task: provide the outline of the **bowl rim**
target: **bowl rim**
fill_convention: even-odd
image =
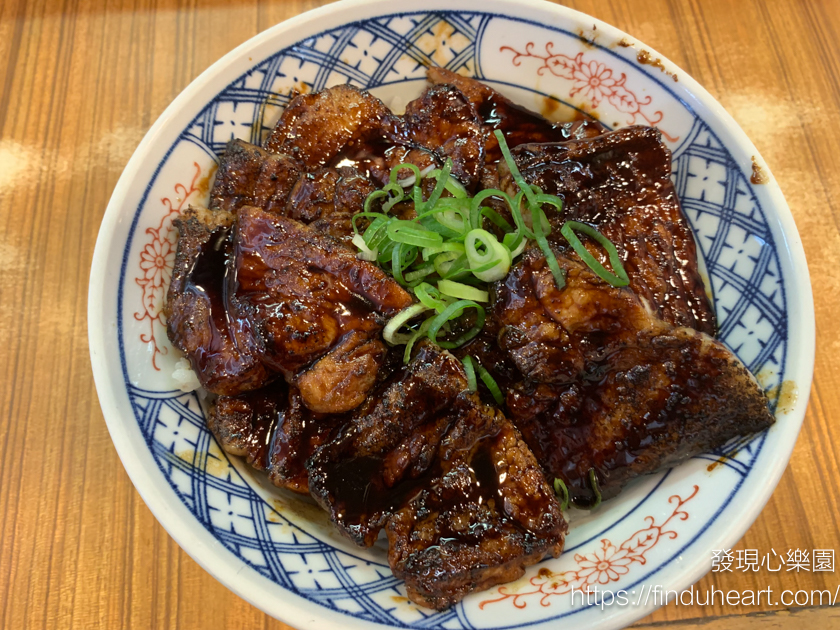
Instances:
[[[406,0],[341,0],[297,15],[275,25],[245,41],[203,71],[166,107],[133,153],[112,194],[102,220],[92,261],[88,298],[88,336],[94,380],[106,424],[121,461],[138,493],[165,530],[199,565],[237,595],[268,614],[299,628],[318,622],[338,622],[358,628],[371,623],[319,606],[290,591],[281,601],[256,579],[237,576],[247,566],[226,550],[220,555],[209,531],[193,531],[195,518],[181,502],[173,502],[170,486],[164,486],[169,492],[156,492],[160,483],[158,467],[146,468],[137,453],[131,434],[125,430],[121,408],[125,406],[115,393],[125,384],[117,382],[105,363],[107,328],[102,306],[110,273],[106,265],[114,234],[123,215],[130,187],[140,173],[148,153],[175,119],[205,90],[210,90],[217,77],[243,63],[252,51],[279,41],[275,52],[302,40],[355,21],[381,15],[454,10],[512,16],[522,20],[527,13],[551,14],[585,24],[594,24],[602,34],[617,41],[622,37],[638,49],[644,48],[660,60],[668,72],[677,72],[684,91],[694,99],[692,106],[720,125],[736,146],[755,157],[771,178],[763,187],[769,201],[764,209],[771,211],[784,239],[775,245],[788,251],[797,286],[800,314],[796,321],[803,343],[788,352],[798,360],[787,369],[795,372],[800,395],[784,420],[787,425],[796,424],[797,437],[804,418],[814,369],[815,329],[813,298],[804,251],[792,214],[777,183],[751,141],[729,113],[695,79],[664,56],[632,36],[596,18],[564,6],[538,0],[461,0],[455,8],[450,0],[429,0],[418,6]],[[762,491],[727,529],[716,537],[722,548],[730,548],[743,536],[765,506],[787,467],[796,439],[779,446],[765,473]],[[675,590],[680,591],[699,580],[708,570],[707,561],[698,557],[681,570]],[[613,616],[621,625],[638,620],[659,606],[626,607],[624,614]],[[557,621],[549,619],[528,624],[534,629]],[[618,627],[608,621],[605,627]]]

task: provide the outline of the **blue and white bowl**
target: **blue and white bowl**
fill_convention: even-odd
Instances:
[[[134,484],[159,521],[197,562],[241,597],[292,626],[366,628],[372,623],[392,627],[467,629],[555,627],[561,617],[588,628],[615,628],[634,622],[664,602],[660,591],[685,589],[711,569],[712,551],[731,548],[759,514],[784,470],[802,423],[813,370],[814,316],[809,278],[799,236],[782,194],[751,142],[715,100],[682,70],[628,35],[581,13],[535,0],[425,1],[349,0],[298,16],[246,42],[203,73],[165,111],[137,149],[115,189],[100,230],[91,275],[89,310],[91,356],[98,393],[113,441]],[[634,124],[658,125],[674,154],[673,179],[697,241],[720,326],[720,338],[744,361],[766,389],[779,422],[768,432],[696,458],[667,473],[642,478],[592,513],[574,512],[564,555],[530,568],[520,581],[470,596],[449,611],[437,612],[414,606],[388,568],[384,543],[362,551],[335,534],[314,504],[278,490],[238,459],[223,453],[205,426],[206,407],[198,394],[179,391],[178,355],[169,345],[160,311],[174,257],[172,221],[183,208],[206,200],[218,154],[232,137],[261,142],[296,90],[311,91],[346,82],[369,89],[396,109],[421,93],[428,64],[440,65],[481,79],[519,103],[559,120],[581,111],[612,127]],[[625,596],[603,606],[571,592],[596,586]]]

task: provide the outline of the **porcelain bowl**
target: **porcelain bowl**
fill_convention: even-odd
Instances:
[[[804,415],[813,370],[814,318],[809,277],[799,236],[780,190],[752,143],[719,104],[681,69],[630,36],[588,16],[557,5],[529,0],[433,1],[349,0],[306,13],[255,36],[205,71],[163,113],[133,155],[114,192],[101,226],[92,267],[89,302],[89,337],[96,385],[110,434],[131,479],[154,515],[187,553],[231,590],[271,615],[295,627],[385,627],[468,629],[555,627],[561,617],[587,628],[617,628],[631,623],[664,603],[663,591],[685,589],[710,570],[713,551],[733,547],[760,512],[786,467]],[[517,102],[556,120],[592,115],[611,128],[634,124],[657,125],[673,154],[673,180],[697,242],[708,287],[719,321],[720,337],[755,374],[766,391],[778,421],[769,431],[695,458],[670,471],[636,480],[619,496],[590,513],[574,511],[564,554],[530,568],[520,581],[471,595],[452,609],[437,613],[412,604],[388,567],[384,543],[363,551],[339,537],[313,503],[276,489],[237,458],[225,455],[205,426],[206,405],[198,393],[182,393],[173,375],[179,358],[167,339],[160,311],[174,260],[173,220],[187,205],[205,203],[218,156],[230,138],[263,141],[293,94],[348,82],[369,90],[397,109],[422,91],[426,67],[434,64],[477,77]],[[614,593],[601,604],[571,592],[596,587]]]

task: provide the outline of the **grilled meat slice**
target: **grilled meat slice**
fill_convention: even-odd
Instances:
[[[354,413],[354,419],[341,436],[318,451],[310,462],[310,489],[313,495],[330,514],[333,521],[344,534],[359,545],[370,546],[393,512],[399,509],[424,483],[441,439],[453,421],[452,412],[459,395],[467,389],[467,382],[460,362],[451,355],[424,344],[409,365],[396,373]]]
[[[271,376],[258,359],[256,346],[247,322],[228,317],[225,301],[228,279],[226,269],[233,216],[227,212],[191,207],[173,222],[179,233],[177,252],[172,277],[163,311],[166,319],[168,336],[173,345],[185,353],[204,388],[216,394],[234,394],[259,388],[271,380]]]
[[[608,286],[571,255],[557,255],[560,266],[566,270],[566,286],[559,290],[541,254],[531,250],[496,290],[496,313],[506,327],[500,335],[501,342],[527,378],[508,391],[506,408],[549,476],[564,480],[576,505],[593,505],[597,496],[589,475],[594,474],[602,498],[612,497],[632,478],[676,465],[687,458],[720,446],[734,437],[762,430],[774,423],[765,396],[748,370],[727,348],[704,333],[672,325],[653,316],[632,291]]]
[[[431,67],[428,71],[428,81],[434,85],[449,85],[458,88],[473,104],[484,125],[486,160],[489,164],[502,158],[493,130],[499,129],[504,133],[509,146],[513,147],[526,142],[530,143],[557,142],[573,139],[593,137],[608,130],[600,123],[591,119],[580,120],[564,123],[551,123],[540,115],[514,103],[487,85],[476,80],[439,67]]]
[[[432,85],[420,97],[407,105],[404,117],[406,133],[412,142],[434,151],[444,159],[451,158],[453,162],[452,175],[468,188],[473,188],[478,181],[484,165],[484,153],[485,133],[475,107],[459,89],[450,85]]]
[[[383,315],[393,315],[413,302],[411,296],[374,264],[357,259],[353,251],[342,243],[295,220],[267,213],[247,206],[239,211],[234,243],[232,291],[228,298],[228,307],[236,319],[248,322],[257,343],[260,360],[272,370],[281,372],[290,383],[299,383],[305,404],[310,408],[326,413],[340,413],[349,410],[364,398],[373,381],[368,371],[375,371],[384,358],[385,348],[379,337],[383,324]],[[341,389],[327,400],[320,397],[323,383],[330,383]],[[327,361],[322,358],[333,353]]]
[[[208,426],[224,450],[234,455],[242,456],[257,470],[266,471],[272,484],[308,495],[308,475],[304,464],[318,447],[330,439],[346,418],[313,413],[304,406],[299,391],[279,380],[262,389],[237,396],[221,396],[215,401],[208,414]]]
[[[353,409],[360,405],[377,380],[378,369],[385,360],[386,348],[380,339],[371,337],[363,331],[352,330],[346,334],[333,349],[296,378],[296,384],[310,409],[316,412],[331,413]]]
[[[635,477],[674,466],[693,456],[721,446],[734,437],[746,435],[768,428],[774,420],[768,410],[766,398],[752,376],[730,351],[707,335],[685,328],[677,328],[668,333],[648,336],[638,346],[629,346],[617,351],[578,382],[565,385],[522,383],[508,394],[508,407],[515,422],[550,475],[564,480],[575,503],[586,507],[598,500],[590,479],[590,469],[594,471],[601,496],[605,499],[615,496],[624,485]]]
[[[555,249],[555,256],[566,277],[566,286],[560,291],[540,249],[530,249],[495,288],[494,315],[503,326],[498,336],[500,346],[528,380],[544,383],[566,383],[574,381],[592,369],[592,365],[622,346],[635,343],[640,333],[666,328],[666,324],[655,319],[630,289],[612,287],[583,265],[574,253],[565,254]]]
[[[390,546],[389,561],[396,576],[405,579],[410,598],[424,606],[442,609],[459,601],[469,592],[520,577],[525,568],[548,554],[559,555],[567,526],[537,462],[511,423],[498,411],[483,405],[468,391],[465,373],[458,359],[432,345],[424,343],[406,369],[396,373],[354,413],[353,419],[337,438],[317,451],[309,463],[311,492],[343,533],[360,545],[371,546],[382,528],[386,526]]]
[[[282,213],[291,190],[304,171],[296,160],[285,154],[274,154],[242,140],[234,139],[229,142],[221,158],[210,197],[210,208],[223,210],[234,213],[242,206],[255,206],[272,213]]]
[[[544,192],[560,196],[564,201],[563,213],[548,212],[553,229],[549,238],[564,244],[560,231],[563,222],[569,219],[590,223],[614,243],[622,258],[634,292],[649,302],[661,319],[677,326],[685,326],[713,335],[715,331],[715,317],[699,271],[695,242],[670,178],[672,154],[662,142],[659,131],[650,127],[630,127],[591,138],[554,144],[528,144],[517,147],[513,152],[518,168],[528,183],[538,185]],[[499,166],[502,188],[510,192],[518,191],[503,161]],[[606,264],[606,256],[602,248],[582,237],[592,253]]]
[[[326,167],[304,175],[298,180],[288,197],[284,212],[285,216],[301,221],[327,234],[348,242],[353,237],[352,217],[363,210],[366,197],[376,190],[375,184],[353,167],[330,168]]]
[[[456,603],[469,593],[518,579],[527,567],[550,555],[556,558],[561,552],[567,527],[560,509],[537,461],[515,428],[497,409],[473,404],[461,415],[444,438],[438,450],[434,479],[404,508],[388,521],[389,561],[395,576],[405,580],[409,597],[418,604],[437,609],[444,609]]]
[[[345,158],[352,160],[364,153],[378,154],[394,144],[395,139],[402,137],[401,123],[379,99],[350,85],[339,85],[313,94],[299,95],[290,102],[265,144],[266,151],[288,154],[300,161],[307,170],[312,171],[325,166],[337,166]]]

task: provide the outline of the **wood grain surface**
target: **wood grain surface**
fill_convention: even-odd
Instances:
[[[154,519],[131,484],[111,444],[94,389],[87,346],[86,297],[90,264],[99,224],[113,187],[138,142],[163,109],[195,76],[233,47],[280,21],[322,3],[289,0],[0,0],[0,338],[0,446],[0,626],[12,630],[39,628],[286,628],[226,590],[185,554]],[[840,3],[836,0],[581,0],[567,3],[627,31],[673,60],[706,87],[738,121],[769,164],[788,200],[804,243],[815,292],[817,335],[816,369],[807,417],[789,465],[773,497],[738,547],[761,551],[823,548],[840,550],[840,464],[840,27]],[[783,606],[681,606],[670,604],[639,623],[639,627],[715,628],[840,628],[837,609],[783,610]],[[697,588],[802,590],[837,588],[840,573],[762,572],[708,574]]]

